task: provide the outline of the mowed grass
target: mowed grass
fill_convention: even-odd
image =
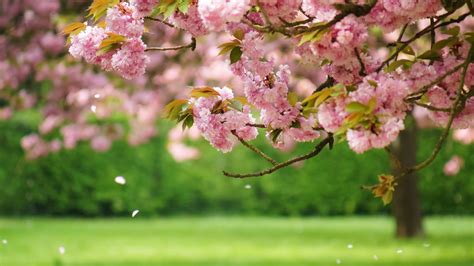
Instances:
[[[393,222],[389,217],[363,218],[257,218],[235,217],[141,219],[138,215],[137,218],[100,220],[62,219],[0,219],[0,239],[6,239],[9,243],[0,245],[0,266],[32,265],[57,266],[63,265],[120,266],[168,265],[173,266],[237,265],[264,266],[339,265],[359,265],[456,266],[474,266],[474,218],[429,218],[424,222],[428,234],[425,239],[411,240],[395,240],[393,236]],[[57,249],[61,246],[65,247],[66,253],[61,255]]]

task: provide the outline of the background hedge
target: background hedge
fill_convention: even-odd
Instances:
[[[233,153],[223,155],[202,141],[192,144],[199,147],[204,155],[199,160],[180,163],[175,162],[166,151],[166,123],[160,126],[161,134],[150,143],[136,148],[131,148],[125,143],[116,143],[110,151],[105,153],[96,153],[86,145],[81,145],[76,149],[55,154],[33,161],[25,161],[23,152],[19,144],[22,136],[34,130],[34,124],[24,119],[17,119],[13,121],[0,123],[0,215],[112,216],[129,215],[131,210],[139,209],[142,215],[213,214],[253,214],[276,215],[332,215],[371,214],[389,212],[389,208],[384,208],[379,200],[373,199],[369,192],[360,190],[360,185],[375,183],[377,174],[388,172],[388,160],[384,151],[371,151],[359,157],[348,149],[346,144],[338,144],[333,151],[325,151],[318,157],[297,168],[291,167],[266,177],[246,180],[236,180],[224,177],[221,173],[223,169],[245,172],[258,170],[267,167],[266,163],[241,146]],[[474,209],[473,146],[464,146],[450,140],[433,165],[420,173],[423,210],[425,214],[471,214]],[[443,166],[453,153],[463,156],[467,163],[459,175],[452,177],[445,176],[442,171]],[[435,130],[424,130],[419,136],[420,147],[419,154],[420,160],[428,155],[439,133]],[[292,154],[279,154],[260,140],[256,143],[282,161]],[[124,186],[115,185],[114,178],[118,175],[124,176],[128,183]],[[293,153],[299,153],[312,149],[310,143],[298,147]],[[244,188],[249,184],[251,189]]]

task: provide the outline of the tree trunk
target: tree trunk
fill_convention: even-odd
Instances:
[[[420,198],[418,188],[418,177],[415,172],[404,177],[397,181],[398,185],[395,189],[392,207],[393,212],[396,222],[396,236],[400,238],[411,238],[423,235],[422,216]],[[407,128],[400,134],[398,144],[394,148],[394,152],[403,167],[408,167],[416,164],[416,157],[417,147],[416,143],[417,131],[415,123],[412,119],[407,119]],[[395,174],[398,174],[399,170],[394,167]]]

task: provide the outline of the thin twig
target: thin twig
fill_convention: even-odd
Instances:
[[[309,19],[313,20],[316,18],[312,16],[311,16],[304,11],[301,5],[299,9],[301,13]]]
[[[401,44],[393,54],[388,58],[377,68],[376,72],[380,72],[391,60],[397,57],[400,52],[401,52],[413,42],[431,31],[441,27],[449,25],[453,23],[458,23],[462,21],[467,18],[470,14],[471,13],[465,13],[456,19],[452,19],[448,21],[439,24],[435,26],[434,27],[430,25],[425,28],[413,36],[413,37],[406,41],[403,41],[397,42]],[[436,21],[436,23],[440,22],[442,19],[452,14],[452,12],[449,12],[439,17],[438,21]]]
[[[366,70],[365,65],[362,59],[358,50],[358,48],[354,48],[354,53],[355,51],[356,56],[361,68],[359,72],[359,75],[362,76],[366,76],[367,74],[366,75]]]
[[[235,131],[232,131],[232,133],[243,145],[257,154],[269,162],[273,165],[277,165],[278,163],[273,159],[262,151],[260,150],[256,147],[247,142],[240,137],[238,135]]]
[[[335,83],[335,79],[330,76],[328,76],[326,80],[326,81],[319,85],[317,89],[312,93],[314,93],[318,92],[326,88],[333,86]]]
[[[436,32],[434,26],[435,26],[435,22],[433,17],[430,18],[431,32],[431,49],[432,49],[436,41]]]
[[[178,46],[170,47],[149,47],[144,51],[174,51],[184,49],[190,49],[194,51],[196,47],[196,40],[193,36],[192,38],[192,42],[190,44]]]
[[[147,16],[147,17],[144,18],[146,19],[159,22],[166,25],[167,26],[174,28],[177,28],[172,24],[171,23],[159,18],[156,18]]]
[[[461,69],[464,65],[465,63],[463,62],[441,76],[436,79],[432,82],[424,86],[419,90],[416,92],[409,94],[405,99],[406,102],[410,102],[416,100],[418,100],[423,95],[433,86],[438,84],[444,80],[447,77],[455,73]]]
[[[254,173],[246,174],[239,174],[231,173],[224,171],[224,175],[229,177],[236,178],[245,178],[262,176],[270,174],[282,168],[286,167],[295,163],[301,161],[307,160],[318,155],[324,148],[327,145],[332,143],[333,141],[333,137],[334,136],[330,135],[328,137],[323,140],[309,153],[305,155],[300,156],[287,161],[276,165],[273,167],[263,171]]]
[[[461,77],[460,85],[457,92],[457,96],[455,101],[451,108],[451,111],[449,119],[445,129],[435,146],[435,147],[430,156],[422,162],[414,166],[408,168],[397,178],[401,178],[409,174],[420,170],[430,165],[434,160],[436,158],[448,136],[453,123],[456,116],[461,111],[463,106],[461,105],[463,98],[465,99],[462,94],[465,82],[467,71],[472,59],[474,55],[474,45],[472,45],[470,49],[469,53],[463,65],[463,71]]]
[[[404,25],[402,29],[398,38],[397,39],[397,43],[401,42],[406,31],[409,25],[409,23],[408,23]],[[395,58],[396,61],[398,58],[398,53]]]
[[[415,100],[414,104],[427,109],[432,111],[443,112],[451,112],[451,108],[443,108],[432,106],[428,104],[423,103],[416,101]]]
[[[255,124],[249,123],[245,125],[258,128],[266,128],[266,126],[262,124]]]
[[[402,164],[401,162],[393,151],[388,146],[384,148],[385,150],[388,154],[391,160],[394,164],[397,169],[402,169]]]

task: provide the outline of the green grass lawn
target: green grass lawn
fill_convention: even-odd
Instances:
[[[431,218],[426,220],[425,225],[428,235],[425,239],[411,240],[395,240],[392,233],[393,225],[391,218],[247,218],[243,217],[227,218],[182,218],[142,219],[138,214],[137,218],[102,220],[61,219],[0,219],[0,239],[7,239],[7,244],[0,243],[0,266],[35,265],[58,266],[63,265],[128,266],[161,265],[182,266],[227,265],[271,266],[330,265],[338,265],[336,261],[340,260],[340,265],[355,265],[460,266],[472,266],[474,262],[474,218]],[[61,246],[65,247],[66,253],[61,255],[57,249]],[[379,260],[373,259],[375,254]]]

